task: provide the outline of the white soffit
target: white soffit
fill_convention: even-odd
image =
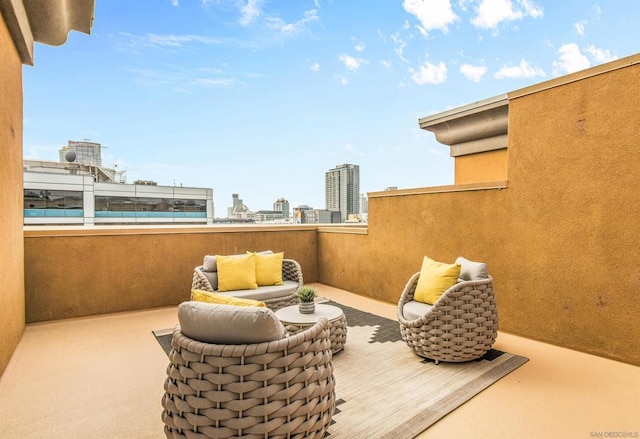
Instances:
[[[95,0],[0,0],[0,10],[10,32],[23,64],[33,65],[33,43],[38,42],[50,45],[59,46],[66,42],[70,31],[74,30],[89,34],[93,23],[95,4]]]
[[[440,143],[450,146],[450,150],[453,157],[500,149],[507,149],[508,107],[508,96],[505,94],[471,104],[419,119],[420,128],[433,132]]]

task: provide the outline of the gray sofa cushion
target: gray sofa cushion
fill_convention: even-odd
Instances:
[[[298,289],[299,285],[297,281],[284,280],[283,285],[273,286],[261,286],[256,289],[242,290],[237,290],[226,292],[218,292],[218,294],[229,295],[234,297],[252,299],[262,301],[269,299],[279,298],[293,293]]]
[[[202,273],[203,273],[211,285],[214,291],[218,290],[218,273],[213,271],[204,271],[204,269]]]
[[[411,300],[405,303],[402,310],[404,318],[409,321],[416,320],[424,316],[432,307],[432,305]]]
[[[223,344],[251,344],[272,341],[284,338],[286,334],[284,326],[270,309],[259,307],[241,307],[188,301],[181,303],[178,307],[178,319],[183,334],[195,340],[208,343]]]

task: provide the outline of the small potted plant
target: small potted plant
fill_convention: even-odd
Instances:
[[[299,307],[299,311],[304,314],[314,313],[315,309],[315,303],[314,301],[317,296],[317,293],[315,288],[308,286],[303,286],[296,292],[300,302]]]

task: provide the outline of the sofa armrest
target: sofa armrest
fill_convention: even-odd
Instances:
[[[203,271],[203,266],[199,266],[194,268],[193,278],[192,283],[192,289],[205,290],[203,291],[215,292],[211,284],[207,278]]]
[[[294,281],[298,282],[299,288],[303,286],[303,276],[300,264],[296,261],[292,259],[284,259],[283,262],[282,275],[283,273],[283,281],[286,280]]]

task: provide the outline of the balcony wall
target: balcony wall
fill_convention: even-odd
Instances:
[[[388,192],[369,193],[369,227],[367,236],[320,233],[318,241],[318,278],[322,282],[386,301],[396,302],[410,274],[419,270],[423,254],[450,263],[459,255],[487,262],[494,277],[501,330],[569,348],[639,365],[640,301],[640,204],[637,197],[640,184],[640,162],[637,155],[640,142],[640,55],[631,57],[509,94],[508,183],[506,188],[481,190],[482,184]]]
[[[0,335],[0,373],[4,370],[23,333],[25,324],[24,309],[24,266],[22,230],[22,143],[23,129],[22,100],[22,65],[2,15],[0,14],[0,77],[0,160],[0,204],[2,211],[0,215],[0,311]]]
[[[25,257],[26,321],[33,322],[173,305],[189,299],[193,268],[201,264],[205,254],[231,254],[265,250],[284,251],[285,257],[294,259],[301,263],[305,282],[317,281],[316,266],[317,235],[314,227],[261,227],[257,226],[229,227],[149,227],[135,228],[89,228],[25,230]]]

